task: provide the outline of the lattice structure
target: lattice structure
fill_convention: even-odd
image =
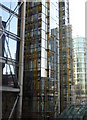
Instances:
[[[0,98],[2,97],[2,99],[0,99],[2,101],[2,104],[0,104],[0,118],[5,119],[10,119],[15,118],[13,119],[20,118],[21,118],[22,104],[22,89],[23,83],[22,85],[23,79],[23,61],[24,55],[23,57],[24,42],[25,20],[25,8],[26,4],[22,1],[20,3],[16,2],[14,2],[13,7],[11,5],[13,4],[10,2],[0,2],[0,11],[2,11],[2,13],[0,19],[0,38],[0,42],[2,42],[2,44],[0,44],[0,53],[2,52],[2,54],[0,54],[0,72],[1,70],[2,76],[0,73]],[[19,60],[16,59],[12,57],[13,55],[12,51],[10,51],[9,44],[9,43],[13,41],[12,46],[14,43],[14,41],[19,42],[20,49],[19,52]],[[14,22],[15,26],[13,24],[12,26],[12,21],[14,17],[14,21],[18,21],[16,20],[20,19],[20,23],[21,27],[19,36],[18,34],[17,36],[17,32],[15,32],[18,28],[16,22]],[[20,69],[16,72],[18,72],[18,77],[15,71],[16,69],[17,66]],[[3,70],[4,66],[6,66],[5,69],[6,69],[6,73],[3,74]],[[21,18],[18,13],[19,9],[20,7],[21,14]],[[7,74],[8,72],[9,74],[9,75]],[[2,112],[2,116],[1,113],[1,111]],[[15,49],[17,48],[12,48]],[[5,19],[4,17],[5,15]],[[2,21],[1,19],[2,17]],[[3,20],[4,18],[4,22]],[[2,92],[2,96],[1,95]],[[1,110],[2,107],[2,111]]]
[[[66,1],[59,2],[59,35],[60,45],[59,43],[60,47],[60,97],[61,105],[60,103],[61,109],[61,113],[69,104],[70,106],[70,104],[72,100],[71,90],[72,80],[73,73],[72,58],[72,28],[70,24],[69,26],[69,1],[66,0]]]
[[[42,1],[44,2],[31,2],[27,3],[26,12],[26,22],[25,39],[26,37],[25,44],[25,57],[24,80],[24,84],[23,111],[23,118],[32,117],[41,119],[42,118],[53,117],[57,117],[58,113],[59,93],[59,68],[59,38],[58,40],[59,34],[58,15],[58,2],[46,2]],[[53,13],[51,12],[54,12],[54,16],[53,18]],[[29,103],[30,101],[30,105]]]

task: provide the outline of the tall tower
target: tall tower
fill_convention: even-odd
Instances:
[[[87,88],[86,81],[86,75],[87,77],[86,68],[86,63],[87,65],[86,58],[86,53],[87,49],[86,45],[87,45],[85,40],[86,39],[81,37],[77,37],[73,39],[73,79],[75,88],[75,92],[74,94],[76,95],[74,95],[76,99],[74,102],[77,104],[78,103],[82,103],[80,102],[85,101],[86,97],[85,94],[86,96],[86,86]]]
[[[26,16],[25,35],[25,56],[24,61],[25,59],[24,74],[24,87],[23,106],[23,118],[34,118],[44,118],[46,119],[48,117],[57,117],[58,113],[59,115],[60,110],[59,105],[60,107],[59,100],[60,102],[59,95],[60,91],[59,86],[59,42],[59,27],[58,20],[59,22],[58,11],[58,1],[53,2],[53,0],[51,0],[48,2],[44,0],[41,2],[27,2],[26,9]]]
[[[60,105],[61,113],[69,104],[70,106],[71,100],[72,99],[71,96],[72,96],[71,93],[72,77],[73,73],[72,75],[73,70],[72,72],[73,69],[72,64],[72,28],[70,24],[69,23],[69,1],[67,0],[61,0],[59,3],[59,38],[60,54]]]

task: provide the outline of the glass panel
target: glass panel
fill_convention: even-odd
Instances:
[[[43,30],[41,30],[42,35],[41,33],[41,35],[44,40],[45,38],[45,31]]]

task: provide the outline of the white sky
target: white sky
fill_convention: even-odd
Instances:
[[[74,37],[78,36],[76,35],[83,37],[85,37],[85,3],[87,0],[69,0],[70,15],[70,22],[72,25],[72,30],[73,28],[72,35]]]

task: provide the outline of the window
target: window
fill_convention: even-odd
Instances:
[[[45,13],[45,6],[42,5],[42,13],[46,14]]]
[[[40,68],[41,64],[41,60],[40,59],[36,60],[38,61],[38,68]]]
[[[45,31],[42,30],[42,35],[41,35],[44,40],[45,38]]]

